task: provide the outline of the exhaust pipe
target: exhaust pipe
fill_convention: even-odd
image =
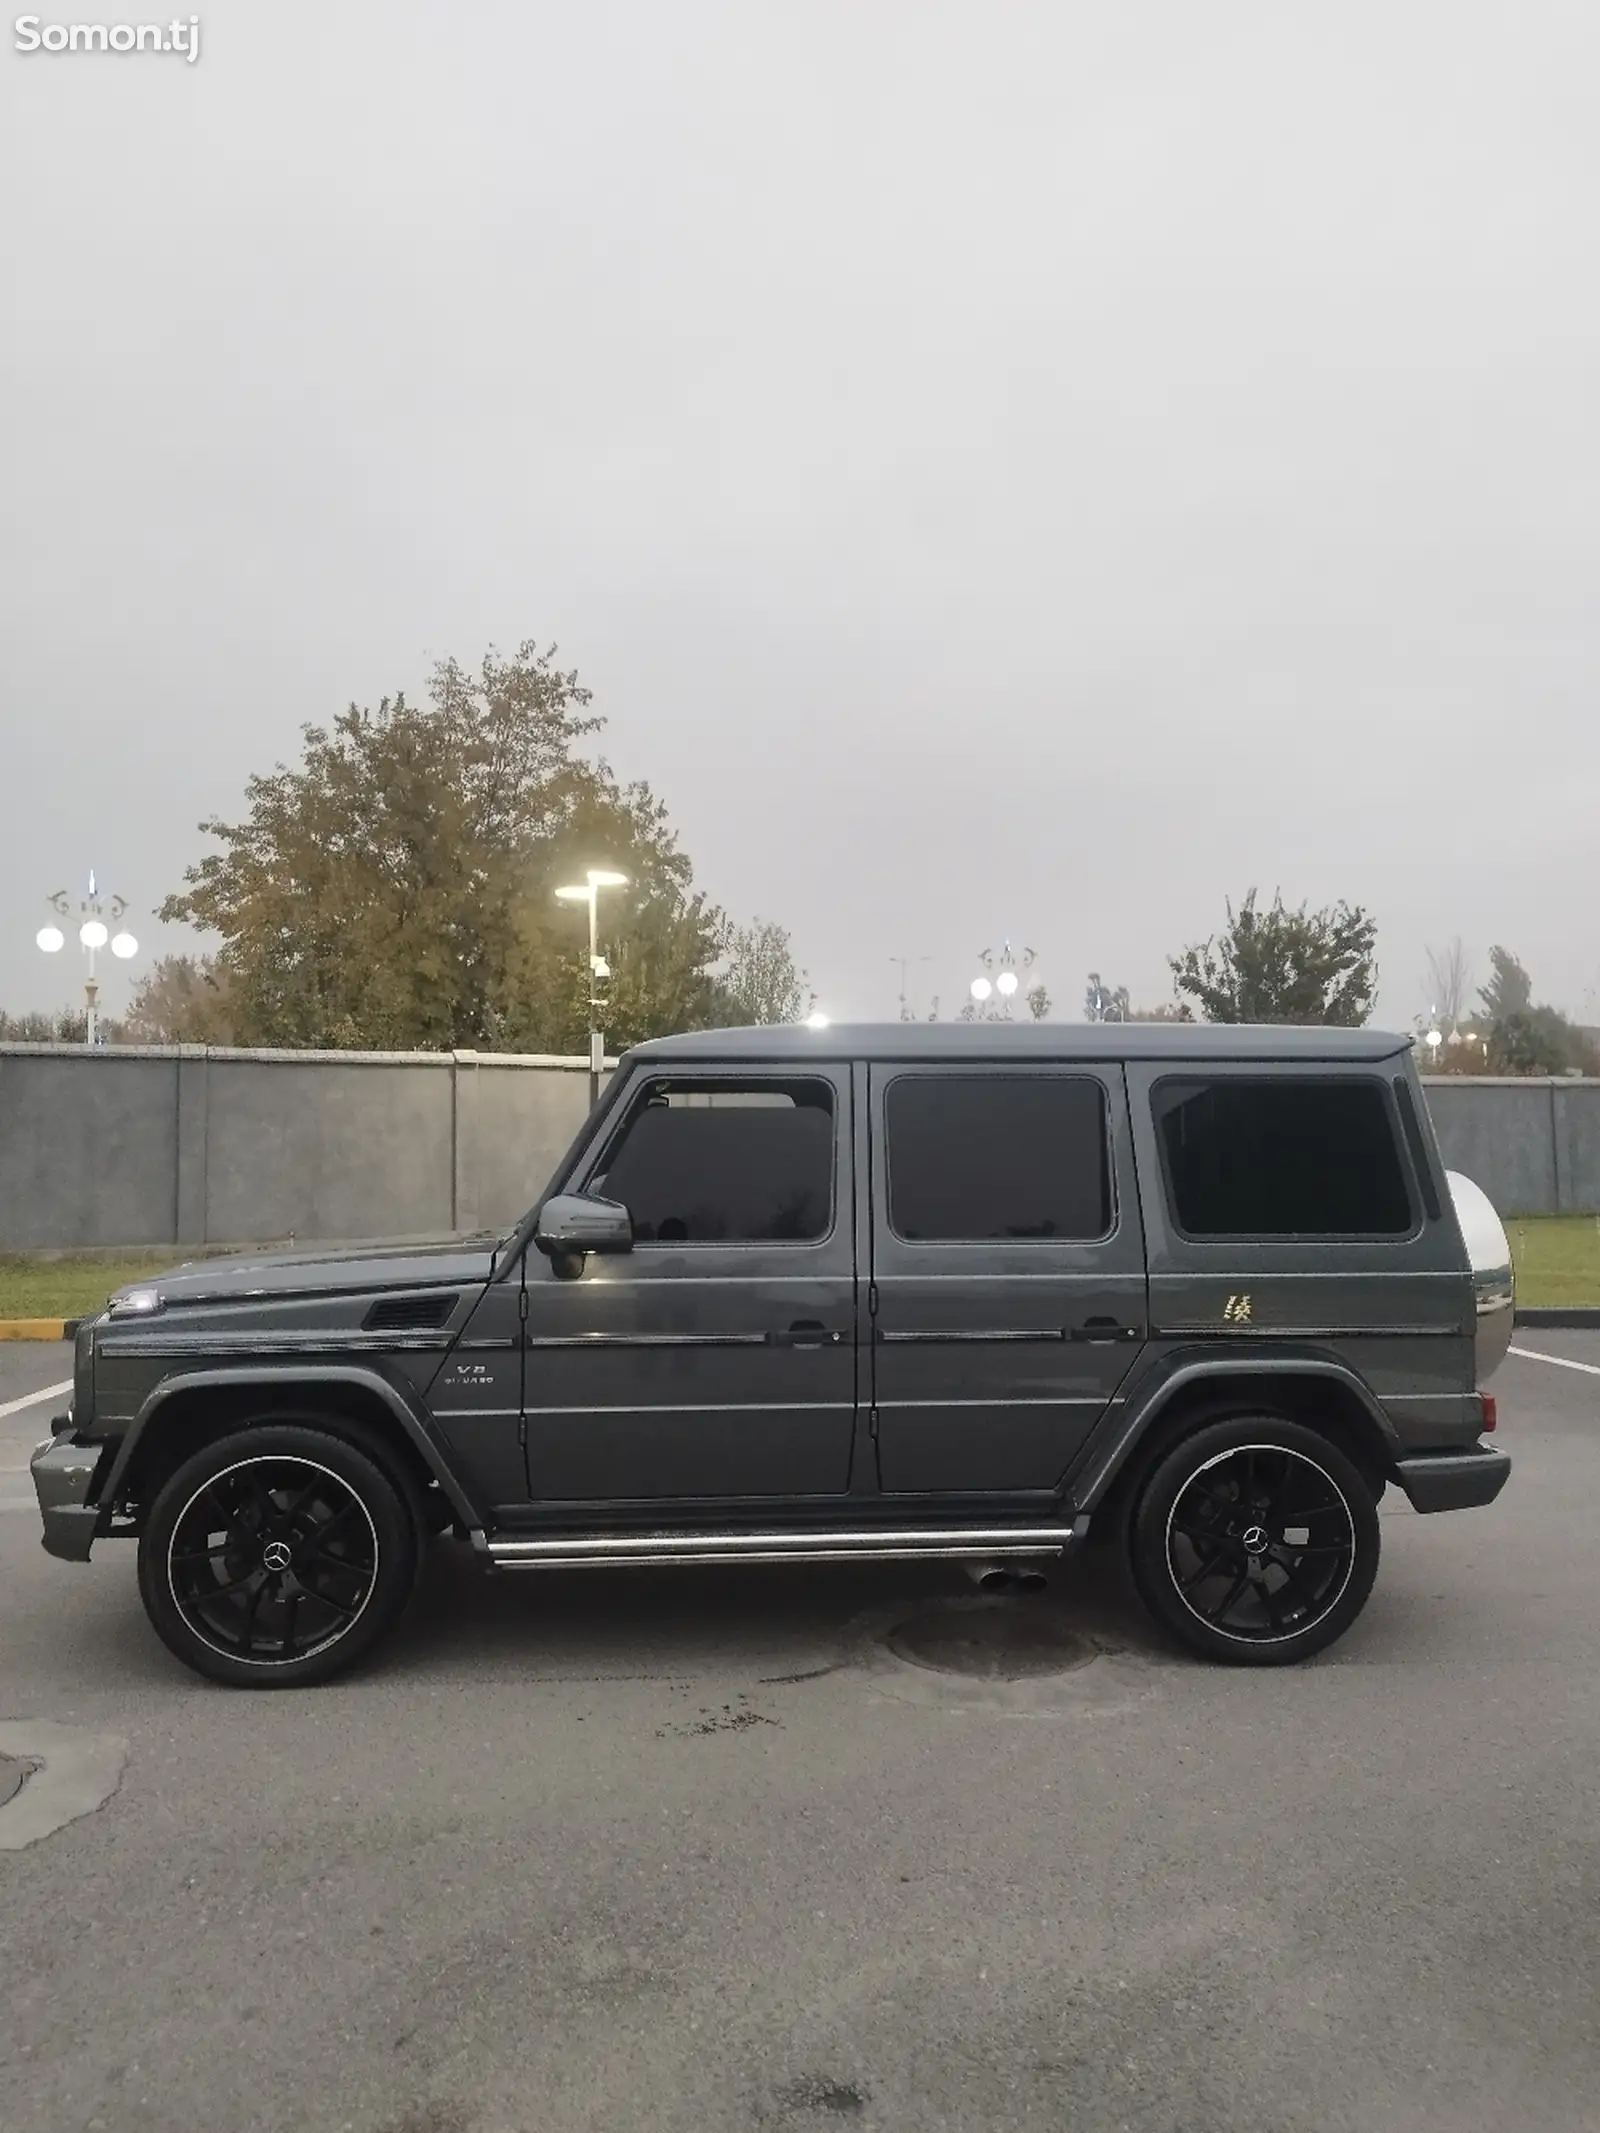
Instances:
[[[1043,1591],[1048,1584],[1045,1572],[1032,1568],[1015,1568],[1005,1564],[989,1562],[972,1562],[964,1566],[969,1577],[982,1593],[993,1595]]]

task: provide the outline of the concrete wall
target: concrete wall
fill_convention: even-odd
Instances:
[[[107,1242],[168,1242],[176,1240],[179,1134],[178,1080],[175,1059],[131,1052],[116,1054],[68,1048],[0,1048],[0,1249]]]
[[[532,1204],[588,1109],[586,1060],[454,1053],[449,1055],[0,1046],[0,1250],[224,1244],[414,1236],[507,1225]],[[1600,1082],[1440,1078],[1426,1083],[1429,1105],[1447,1165],[1473,1176],[1505,1215],[1600,1211]]]
[[[1600,1213],[1600,1080],[1439,1077],[1425,1080],[1430,1111],[1447,1165],[1474,1178],[1503,1214]]]
[[[587,1060],[538,1057],[296,1052],[0,1046],[0,1250],[218,1244],[418,1236],[509,1224],[533,1202],[588,1109]]]

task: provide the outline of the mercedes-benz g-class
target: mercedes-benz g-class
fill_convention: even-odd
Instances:
[[[1073,1551],[1096,1526],[1121,1538],[1142,1596],[1165,1630],[1202,1655],[1254,1665],[1293,1661],[1331,1644],[1362,1610],[1378,1566],[1380,1493],[1397,1484],[1420,1512],[1489,1504],[1509,1474],[1483,1384],[1511,1337],[1511,1269],[1503,1228],[1480,1193],[1442,1168],[1408,1039],[1358,1029],[902,1024],[707,1032],[646,1043],[628,1054],[544,1194],[512,1232],[439,1244],[205,1261],[124,1291],[78,1333],[71,1410],[32,1461],[49,1551],[82,1561],[100,1539],[135,1538],[143,1603],[162,1638],[196,1672],[240,1686],[311,1683],[341,1671],[390,1629],[413,1594],[431,1536],[453,1530],[495,1571],[901,1558],[1036,1563]]]

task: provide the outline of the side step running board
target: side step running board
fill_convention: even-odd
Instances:
[[[863,1560],[1048,1558],[1061,1555],[1088,1530],[1086,1514],[1070,1526],[852,1529],[836,1531],[742,1532],[725,1531],[490,1539],[484,1549],[492,1568],[519,1569],[773,1563],[809,1563]]]

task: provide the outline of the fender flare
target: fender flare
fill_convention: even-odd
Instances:
[[[358,1388],[379,1397],[418,1454],[468,1531],[482,1532],[484,1519],[462,1487],[431,1430],[425,1413],[382,1373],[368,1367],[309,1363],[289,1371],[223,1366],[178,1372],[164,1379],[150,1391],[121,1442],[100,1495],[101,1505],[110,1510],[122,1479],[150,1425],[176,1394],[197,1390],[259,1387],[266,1390],[318,1385]]]
[[[1082,1463],[1068,1482],[1072,1501],[1082,1512],[1094,1509],[1178,1394],[1206,1380],[1298,1376],[1336,1383],[1359,1401],[1382,1439],[1392,1466],[1400,1457],[1401,1445],[1393,1425],[1362,1378],[1347,1366],[1325,1357],[1279,1352],[1235,1358],[1211,1357],[1177,1364],[1145,1392],[1134,1397],[1113,1433],[1097,1446],[1092,1438]]]

